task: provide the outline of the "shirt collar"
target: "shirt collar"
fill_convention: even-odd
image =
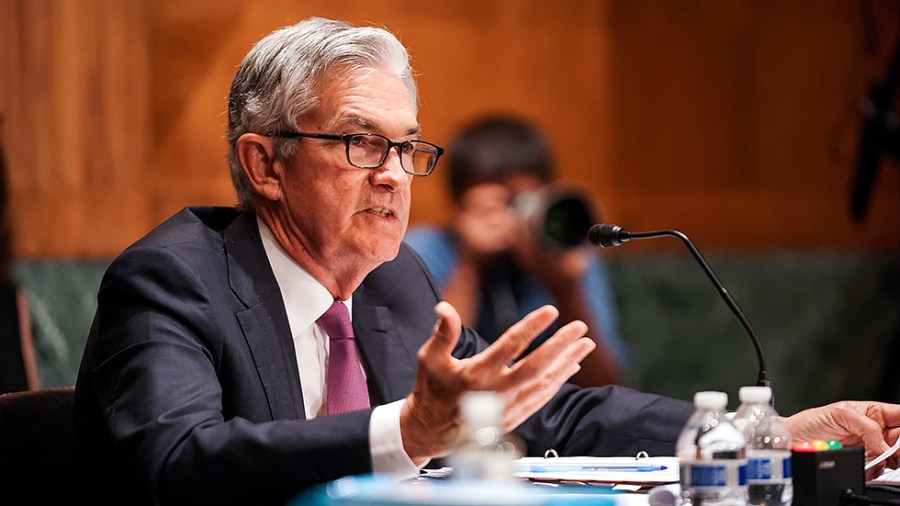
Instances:
[[[256,218],[263,246],[282,296],[292,334],[296,334],[310,327],[334,303],[334,298],[326,288],[287,254],[276,240],[268,226],[257,216]],[[352,316],[352,296],[343,302],[347,307],[348,311]]]

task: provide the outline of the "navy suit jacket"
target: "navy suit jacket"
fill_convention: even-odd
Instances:
[[[282,504],[304,488],[343,476],[371,472],[368,431],[371,410],[306,420],[293,342],[282,298],[262,245],[254,215],[227,208],[185,208],[119,255],[105,274],[98,295],[98,308],[85,350],[76,387],[76,419],[87,499],[152,504],[208,503],[213,504]],[[567,385],[542,409],[516,430],[533,455],[554,447],[560,454],[632,455],[641,449],[657,454],[673,454],[675,438],[692,410],[688,403],[617,387],[582,389]],[[436,317],[432,308],[441,298],[422,261],[404,244],[397,258],[372,272],[353,295],[353,324],[374,405],[404,398],[414,385],[417,350],[430,336]],[[470,356],[487,346],[471,329],[464,329],[453,355]]]

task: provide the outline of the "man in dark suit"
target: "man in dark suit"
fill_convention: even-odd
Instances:
[[[443,150],[419,139],[415,86],[404,47],[387,31],[313,18],[271,34],[258,43],[239,66],[229,97],[230,166],[239,201],[238,209],[190,208],[179,212],[121,254],[110,267],[101,284],[96,318],[86,347],[76,389],[76,413],[87,487],[125,503],[279,504],[308,486],[352,474],[376,472],[409,478],[431,459],[446,455],[459,428],[458,401],[467,390],[494,390],[505,399],[503,427],[522,436],[531,455],[552,447],[562,454],[633,454],[638,450],[671,455],[674,441],[692,408],[687,403],[621,388],[580,389],[564,384],[593,346],[582,321],[564,325],[528,357],[509,365],[558,315],[554,307],[542,307],[513,326],[490,347],[461,323],[455,310],[441,299],[420,259],[400,243],[407,227],[412,178],[430,174]],[[817,419],[818,412],[790,418],[806,434],[864,433],[873,448],[885,444],[886,428],[900,426],[900,409],[861,402]]]

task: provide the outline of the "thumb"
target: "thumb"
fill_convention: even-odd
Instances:
[[[441,301],[435,307],[435,311],[438,317],[431,338],[424,346],[427,354],[435,354],[443,356],[449,356],[456,345],[461,332],[461,318],[455,308],[447,302]]]

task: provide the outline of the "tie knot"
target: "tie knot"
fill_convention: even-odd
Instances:
[[[340,301],[336,300],[317,321],[320,326],[328,335],[330,339],[340,339],[353,338],[353,332],[352,325],[347,307]]]

